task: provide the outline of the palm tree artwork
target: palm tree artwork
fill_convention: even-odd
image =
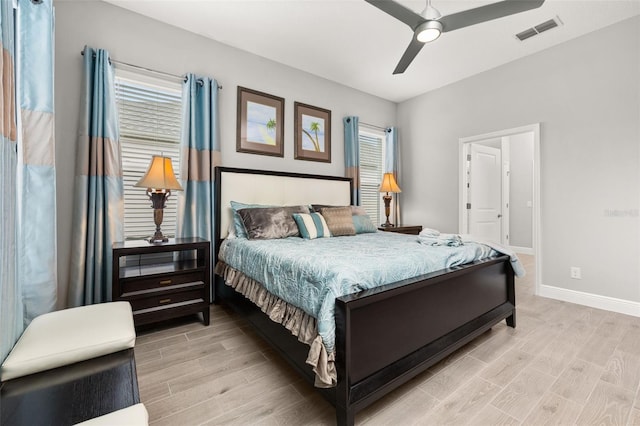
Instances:
[[[317,152],[324,152],[324,135],[323,128],[324,120],[320,119],[318,122],[316,117],[307,116],[303,114],[302,116],[303,120],[302,132],[308,139],[311,142],[313,149],[308,149]],[[303,139],[303,147],[309,144],[305,144]]]
[[[276,109],[272,106],[251,102],[247,102],[247,139],[252,142],[275,146],[276,144],[276,133],[277,123],[275,118],[276,114]]]
[[[271,118],[266,124],[266,127],[270,132],[275,134],[276,124],[276,123],[275,119]]]

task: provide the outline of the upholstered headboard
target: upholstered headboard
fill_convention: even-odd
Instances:
[[[216,244],[227,236],[229,227],[232,222],[232,212],[229,201],[235,201],[250,204],[258,204],[284,206],[317,204],[338,205],[352,205],[352,182],[351,178],[316,175],[221,167],[215,167],[216,191],[215,195],[216,221]]]

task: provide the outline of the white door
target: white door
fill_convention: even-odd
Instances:
[[[470,148],[471,154],[469,169],[469,195],[470,205],[468,209],[469,217],[469,233],[479,238],[498,243],[502,241],[502,208],[502,189],[501,180],[502,172],[501,149],[475,144],[471,144]]]

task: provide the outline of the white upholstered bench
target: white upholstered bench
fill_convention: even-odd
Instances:
[[[79,414],[71,414],[62,407],[54,409],[64,417],[59,424],[75,423],[113,412],[124,411],[113,416],[131,416],[132,421],[125,424],[147,424],[145,406],[127,409],[139,402],[133,349],[136,337],[131,307],[128,302],[112,302],[62,310],[42,315],[34,319],[24,332],[0,368],[2,415],[4,420],[30,421],[31,417],[40,415],[24,409],[31,402],[40,404],[44,401],[57,399],[56,405],[63,403],[62,398],[82,407]],[[97,392],[89,392],[97,381],[105,383],[105,388]],[[110,393],[114,394],[112,405],[101,400]],[[121,397],[123,392],[127,394],[128,398]]]
[[[131,307],[128,302],[112,302],[62,310],[40,315],[31,322],[3,363],[0,372],[0,382],[101,356],[134,347],[136,338]]]

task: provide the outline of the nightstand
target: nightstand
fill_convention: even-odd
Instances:
[[[202,312],[204,324],[209,326],[210,320],[209,306],[210,294],[210,242],[201,238],[170,239],[168,243],[152,244],[142,240],[113,243],[113,277],[112,300],[129,301],[133,309],[134,322],[136,326],[160,321],[171,318]]]
[[[405,234],[418,235],[422,229],[422,225],[399,225],[391,227],[384,227],[382,226],[378,227],[378,230],[388,232],[392,232],[401,233]]]

